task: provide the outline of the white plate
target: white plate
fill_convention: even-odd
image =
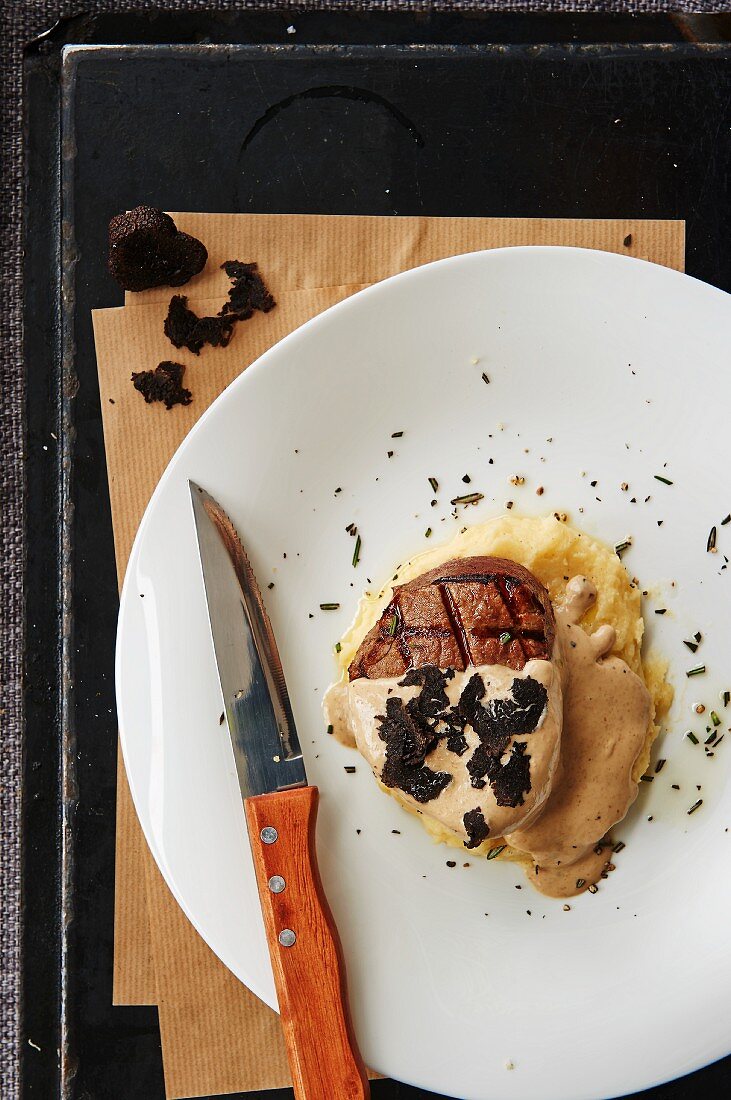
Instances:
[[[341,303],[282,341],[232,384],[191,432],[157,487],[131,554],[120,613],[117,678],[123,749],[134,801],[148,842],[171,890],[201,935],[229,968],[271,1007],[276,1003],[246,834],[206,622],[187,488],[191,476],[222,501],[244,536],[276,631],[310,778],[322,791],[318,846],[322,874],[344,944],[356,1031],[367,1063],[388,1076],[469,1100],[564,1099],[614,1096],[681,1075],[729,1052],[728,995],[731,984],[731,790],[727,782],[731,735],[712,760],[682,738],[686,728],[704,729],[690,705],[701,698],[731,723],[716,694],[731,683],[730,571],[721,572],[724,549],[731,557],[731,528],[718,525],[730,510],[731,309],[727,295],[679,274],[641,261],[584,250],[520,247],[455,257],[390,279]],[[500,513],[510,497],[521,514],[564,510],[587,531],[612,544],[632,534],[625,562],[652,589],[647,608],[651,639],[668,655],[678,695],[661,752],[669,764],[645,790],[620,833],[628,845],[600,893],[571,901],[571,911],[532,892],[517,868],[468,858],[470,868],[445,866],[455,852],[433,845],[418,823],[378,790],[364,762],[326,736],[319,703],[334,670],[330,648],[351,619],[361,589],[389,578],[396,564],[423,547],[426,526],[445,539],[460,525]],[[452,520],[448,501],[463,489],[465,472],[486,500]],[[363,534],[361,565],[353,570],[349,522]],[[696,629],[705,636],[696,658],[681,643]],[[439,478],[439,508],[430,508],[429,475]],[[716,524],[720,554],[705,553],[707,535]],[[684,676],[698,658],[709,666],[704,677]],[[689,818],[698,783],[705,805]],[[336,613],[318,610],[328,600],[342,604]],[[515,472],[527,478],[520,489],[508,484]]]

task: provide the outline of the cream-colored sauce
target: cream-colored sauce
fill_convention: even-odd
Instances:
[[[486,685],[482,705],[491,699],[508,697],[514,679],[529,676],[543,684],[547,692],[547,705],[537,728],[531,733],[514,735],[501,758],[506,762],[514,741],[524,742],[530,761],[531,789],[525,794],[523,803],[515,807],[498,806],[489,782],[481,790],[472,786],[466,764],[479,744],[479,738],[469,725],[464,729],[468,748],[461,757],[453,753],[442,739],[424,761],[429,768],[451,774],[452,780],[437,797],[421,804],[400,789],[392,793],[407,806],[439,822],[463,841],[467,838],[462,818],[469,811],[479,807],[489,827],[489,837],[502,837],[508,831],[524,827],[539,813],[550,792],[558,760],[562,719],[562,693],[560,673],[552,662],[532,660],[520,672],[500,665],[470,667],[464,672],[457,671],[444,689],[451,705],[457,703],[467,683],[476,672]],[[377,716],[385,714],[387,698],[396,695],[405,702],[419,694],[420,687],[401,687],[398,678],[369,679],[361,678],[348,682],[339,682],[329,689],[324,701],[325,713],[334,735],[343,743],[356,746],[380,780],[385,762],[386,745],[380,736]]]
[[[329,732],[342,744],[350,748],[357,748],[357,740],[350,713],[351,684],[346,680],[341,680],[332,684],[327,690],[323,700],[323,709]]]
[[[611,855],[611,849],[607,847],[591,849],[569,865],[545,865],[533,864],[530,871],[526,868],[531,884],[543,894],[553,898],[563,898],[575,896],[587,890],[600,879]],[[583,885],[577,887],[577,881]]]
[[[564,716],[560,761],[550,795],[538,820],[505,836],[511,846],[530,855],[535,865],[529,879],[538,890],[553,897],[565,897],[579,893],[598,880],[609,858],[609,850],[593,851],[610,828],[623,818],[638,793],[638,783],[632,778],[636,762],[643,750],[652,713],[652,701],[644,682],[619,658],[608,655],[616,640],[612,626],[602,626],[590,636],[577,624],[596,598],[596,588],[586,579],[579,576],[568,582],[565,605],[557,610],[558,639],[565,659]]]

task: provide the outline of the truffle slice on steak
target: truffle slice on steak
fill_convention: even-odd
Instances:
[[[511,560],[494,557],[473,557],[452,560],[395,589],[393,597],[380,619],[364,639],[349,668],[350,680],[361,678],[375,679],[401,676],[409,669],[430,665],[463,671],[470,666],[501,665],[521,671],[530,659],[552,660],[555,637],[555,617],[548,593],[531,572]]]

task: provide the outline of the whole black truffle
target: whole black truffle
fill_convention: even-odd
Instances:
[[[132,210],[113,217],[109,225],[109,255],[108,264],[110,272],[126,291],[140,291],[163,285],[178,286],[185,284],[205,266],[208,256],[205,246],[197,239],[178,230],[172,217],[157,208],[141,205]]]

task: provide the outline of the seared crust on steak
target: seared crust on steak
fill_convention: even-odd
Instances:
[[[469,666],[500,664],[520,671],[530,659],[552,660],[555,635],[555,617],[548,593],[531,572],[513,561],[494,557],[473,557],[452,560],[395,589],[393,598],[377,623],[362,642],[349,668],[349,679],[399,677],[409,669],[430,665],[462,671]]]

